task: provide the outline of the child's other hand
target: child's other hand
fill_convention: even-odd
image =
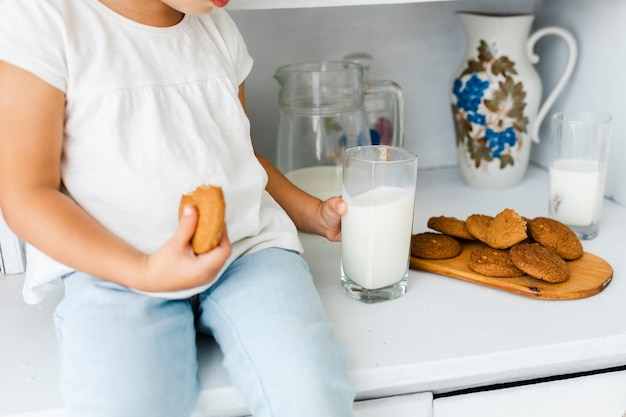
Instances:
[[[331,197],[320,204],[320,216],[324,227],[324,231],[323,235],[330,241],[336,242],[341,240],[341,216],[347,212],[347,205],[341,197]]]
[[[230,255],[232,250],[225,225],[221,240],[215,248],[204,254],[196,255],[193,251],[190,241],[195,229],[198,215],[194,207],[188,206],[181,216],[178,227],[171,239],[166,242],[153,254],[149,256],[148,261],[145,286],[149,289],[142,290],[157,292],[182,290],[192,288],[212,282],[216,277]]]

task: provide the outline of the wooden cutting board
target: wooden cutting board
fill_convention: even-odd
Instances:
[[[576,260],[567,262],[570,269],[571,275],[569,279],[563,283],[553,284],[527,276],[514,278],[497,278],[485,276],[470,270],[467,265],[471,251],[476,247],[485,246],[481,243],[475,242],[466,242],[460,255],[454,258],[439,260],[431,260],[413,257],[410,258],[410,267],[417,270],[421,270],[451,277],[505,291],[532,298],[556,300],[569,300],[589,297],[601,292],[611,282],[613,275],[613,269],[605,260],[593,254],[585,252],[582,257]]]

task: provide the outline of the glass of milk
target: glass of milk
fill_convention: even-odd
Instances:
[[[346,149],[343,158],[342,196],[348,207],[346,214],[342,218],[341,268],[341,278],[344,291],[353,298],[370,303],[394,299],[406,293],[414,209],[417,172],[417,156],[405,149],[390,146],[372,145]]]
[[[611,124],[612,118],[609,114],[584,112],[566,113],[554,114],[552,118],[551,151],[549,169],[550,187],[549,216],[569,226],[582,239],[594,239],[597,235],[605,187],[608,157],[611,135]]]

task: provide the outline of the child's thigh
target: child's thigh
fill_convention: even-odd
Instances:
[[[255,416],[351,416],[352,388],[347,378],[345,351],[333,341],[332,327],[326,319],[322,305],[305,262],[298,254],[280,249],[267,249],[242,257],[229,267],[219,283],[201,297],[200,329],[213,333],[225,355],[224,363],[234,383],[241,392]]]
[[[188,300],[167,300],[139,294],[117,285],[80,273],[74,273],[65,279],[66,295],[57,308],[55,318],[62,361],[62,386],[71,416],[85,416],[188,416],[195,405],[198,391],[195,334],[193,313]]]
[[[201,314],[199,320],[199,330],[205,330],[212,333],[219,332],[222,327],[245,329],[246,333],[255,329],[259,329],[268,334],[276,331],[275,337],[291,338],[290,332],[310,332],[312,327],[319,326],[323,328],[315,331],[330,332],[330,327],[326,321],[324,310],[306,263],[299,254],[286,250],[270,248],[244,256],[235,261],[224,273],[219,282],[200,296]],[[307,330],[302,330],[303,325]]]

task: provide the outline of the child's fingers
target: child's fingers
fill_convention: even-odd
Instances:
[[[221,252],[223,257],[226,258],[230,255],[232,250],[231,245],[231,243],[228,236],[226,224],[224,224],[222,235],[218,244],[214,249],[213,251],[217,251],[216,250]]]
[[[345,202],[342,198],[339,197],[334,200],[334,210],[337,214],[342,215],[346,214],[348,208],[346,203]]]
[[[186,204],[183,208],[182,214],[179,220],[179,224],[174,234],[174,239],[178,241],[183,242],[183,244],[188,244],[194,234],[197,222],[198,214],[196,209],[192,205]]]

